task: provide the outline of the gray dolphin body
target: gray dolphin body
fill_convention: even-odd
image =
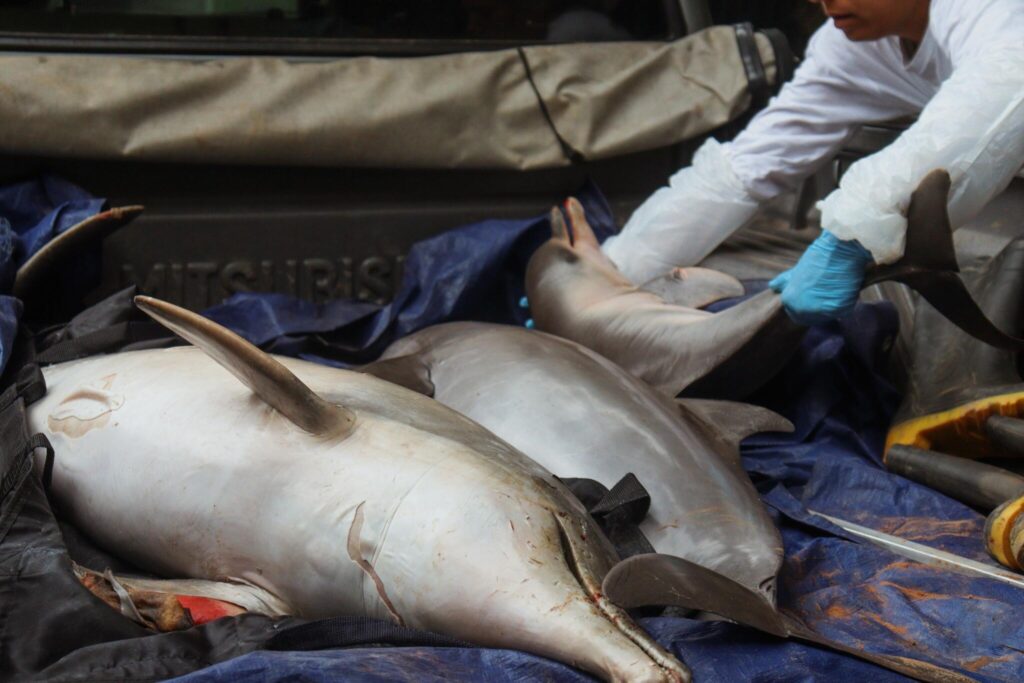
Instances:
[[[604,586],[636,604],[671,604],[711,611],[780,634],[784,632],[775,610],[775,580],[783,555],[781,540],[739,461],[738,442],[752,432],[791,430],[789,422],[765,409],[740,403],[674,399],[656,391],[605,358],[573,342],[523,328],[479,323],[449,323],[428,328],[392,344],[379,362],[363,369],[420,390],[485,426],[558,476],[591,478],[609,487],[633,472],[650,493],[651,507],[640,528],[657,552],[634,556],[612,570]],[[642,586],[631,578],[643,575]]]
[[[805,330],[788,319],[777,295],[766,291],[720,313],[711,313],[695,308],[716,298],[708,295],[697,301],[684,291],[691,283],[679,282],[683,296],[672,296],[656,282],[640,288],[625,278],[603,253],[578,201],[571,199],[566,203],[568,226],[557,208],[551,212],[552,238],[535,252],[529,263],[526,276],[526,288],[537,329],[576,341],[602,354],[663,393],[674,396],[689,388],[696,395],[718,398],[743,398],[777,373],[790,358]],[[727,282],[720,287],[723,295],[736,295]],[[707,277],[693,283],[707,284]]]
[[[451,323],[428,328],[391,345],[385,359],[362,369],[433,395],[491,429],[559,475],[590,477],[610,486],[628,472],[635,473],[651,494],[650,514],[641,527],[658,552],[631,556],[613,567],[602,583],[603,592],[613,601],[627,606],[674,605],[704,609],[777,635],[796,637],[849,653],[923,681],[969,681],[963,675],[922,661],[876,653],[840,634],[814,632],[797,615],[776,609],[773,591],[783,549],[777,535],[738,462],[736,444],[746,433],[787,428],[789,424],[769,411],[727,401],[683,399],[677,402],[636,380],[613,363],[573,342],[520,328],[474,323]]]
[[[601,580],[619,558],[581,505],[554,476],[493,434],[438,402],[371,376],[267,355],[220,326],[169,304],[139,297],[145,311],[198,347],[120,353],[52,366],[44,371],[49,393],[29,409],[30,427],[50,438],[56,452],[51,491],[73,522],[109,550],[163,576],[235,582],[279,612],[309,617],[351,614],[379,617],[488,646],[520,649],[568,662],[614,681],[688,681],[689,672],[601,594]]]

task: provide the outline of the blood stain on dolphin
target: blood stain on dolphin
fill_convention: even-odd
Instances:
[[[48,427],[53,431],[64,434],[70,438],[80,438],[91,430],[105,427],[109,422],[111,414],[123,406],[125,400],[123,395],[110,391],[117,374],[110,374],[91,384],[83,386],[72,392],[59,403],[57,409],[47,417]]]

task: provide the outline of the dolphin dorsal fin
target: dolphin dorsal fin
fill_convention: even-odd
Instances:
[[[755,405],[733,401],[685,398],[675,400],[684,416],[694,417],[713,433],[733,447],[734,456],[738,459],[738,446],[743,439],[753,434],[761,432],[792,432],[794,428],[791,422],[769,409]]]
[[[133,301],[140,309],[160,323],[197,347],[230,372],[265,402],[274,408],[303,430],[319,436],[343,437],[352,431],[355,421],[355,415],[346,408],[328,402],[315,393],[282,364],[241,337],[220,325],[195,313],[161,300],[144,296],[136,296]]]

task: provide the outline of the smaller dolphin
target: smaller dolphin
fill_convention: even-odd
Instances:
[[[781,370],[796,349],[805,329],[788,320],[779,297],[768,290],[720,313],[711,313],[695,308],[730,291],[728,282],[704,287],[713,278],[705,276],[698,280],[711,296],[702,297],[687,289],[687,281],[681,277],[681,286],[666,288],[663,279],[638,288],[604,255],[579,202],[571,197],[565,204],[568,226],[558,208],[551,211],[552,238],[535,252],[527,267],[526,288],[537,329],[576,341],[610,359],[660,391],[674,397],[692,385],[694,394],[719,398],[743,398]]]
[[[379,361],[361,370],[421,391],[483,425],[559,476],[591,478],[611,487],[630,472],[650,491],[651,509],[639,527],[656,551],[627,559],[629,575],[645,574],[643,591],[647,604],[676,605],[708,611],[778,634],[785,633],[775,610],[775,578],[782,560],[782,542],[739,460],[739,440],[757,431],[789,431],[790,423],[767,409],[740,403],[689,399],[678,401],[658,392],[607,359],[571,341],[519,327],[478,323],[448,323],[427,328],[393,343]],[[618,565],[612,572],[615,589],[631,596],[642,589],[625,579]]]
[[[535,252],[527,267],[526,288],[537,329],[571,339],[601,353],[658,389],[671,395],[686,394],[722,398],[741,398],[775,375],[789,359],[805,329],[788,320],[778,295],[768,290],[715,315],[695,308],[697,299],[672,294],[672,289],[685,289],[686,285],[635,287],[604,255],[578,201],[570,198],[565,204],[568,225],[557,207],[551,211],[552,238]],[[1024,340],[1006,334],[991,322],[972,297],[959,276],[948,213],[949,173],[938,169],[927,176],[912,195],[909,209],[905,256],[895,264],[868,269],[865,286],[892,279],[916,290],[944,316],[973,337],[999,348],[1024,352]]]

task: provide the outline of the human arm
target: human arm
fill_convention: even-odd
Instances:
[[[975,54],[958,66],[923,110],[917,121],[890,146],[854,164],[843,178],[839,188],[820,203],[823,226],[841,240],[856,240],[870,251],[876,263],[885,264],[898,260],[903,252],[906,224],[905,214],[912,191],[927,173],[940,168],[949,171],[952,182],[950,213],[952,225],[957,228],[976,214],[989,200],[1005,188],[1024,163],[1024,44]]]
[[[711,139],[697,151],[692,165],[677,172],[666,186],[655,192],[632,216],[621,233],[605,242],[604,251],[633,282],[641,283],[666,272],[675,266],[696,264],[752,217],[763,202],[788,189],[795,188],[802,179],[828,160],[849,136],[857,123],[869,120],[882,120],[908,113],[912,109],[905,103],[891,101],[848,77],[850,73],[870,73],[873,68],[870,52],[860,47],[840,49],[845,38],[833,27],[825,26],[816,34],[796,75],[733,141],[722,145]]]

